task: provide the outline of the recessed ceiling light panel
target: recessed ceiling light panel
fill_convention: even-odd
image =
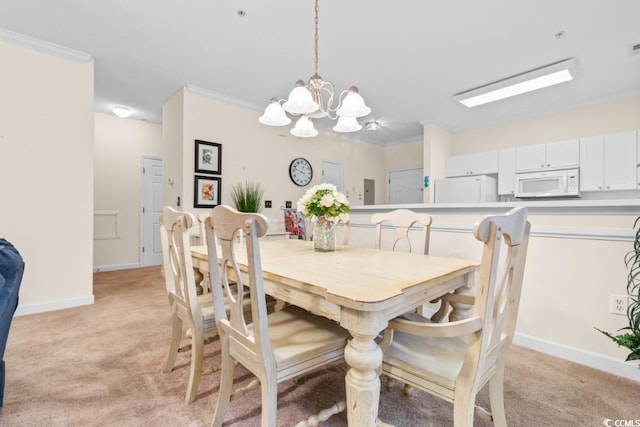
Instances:
[[[548,65],[491,83],[480,87],[456,94],[453,98],[469,108],[507,98],[573,80],[575,73],[575,60],[572,58]]]

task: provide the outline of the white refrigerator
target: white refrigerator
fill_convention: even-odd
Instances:
[[[435,203],[472,203],[493,202],[498,201],[498,188],[496,179],[486,175],[479,175],[475,176],[454,177],[435,180],[435,192],[434,199]]]

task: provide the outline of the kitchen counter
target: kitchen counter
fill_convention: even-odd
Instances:
[[[372,211],[381,212],[402,208],[431,213],[449,213],[478,212],[486,214],[495,213],[502,213],[515,207],[526,206],[531,214],[635,214],[640,215],[640,199],[591,200],[587,199],[546,199],[544,200],[522,200],[503,202],[475,203],[435,203],[413,204],[352,206],[350,211],[363,213]]]

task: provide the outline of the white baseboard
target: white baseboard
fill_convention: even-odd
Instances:
[[[515,333],[513,343],[536,351],[567,360],[625,378],[640,382],[640,370],[637,363],[629,362],[600,354],[576,348],[519,333]]]
[[[94,266],[93,270],[94,274],[96,272],[115,271],[117,270],[132,269],[142,267],[139,263],[135,263],[131,264],[112,265],[102,266]]]
[[[68,299],[28,305],[19,305],[14,315],[19,316],[39,313],[88,305],[94,304],[94,294],[86,296]]]

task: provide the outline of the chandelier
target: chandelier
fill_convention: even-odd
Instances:
[[[318,0],[315,0],[315,40],[314,73],[306,83],[302,80],[297,81],[294,88],[290,93],[288,99],[282,99],[272,98],[263,115],[258,118],[260,123],[271,126],[284,126],[290,124],[291,120],[286,113],[296,116],[300,116],[295,125],[290,131],[292,135],[300,137],[314,137],[319,133],[314,127],[312,120],[327,117],[338,122],[332,129],[337,132],[352,132],[359,131],[363,127],[358,123],[357,118],[368,115],[371,111],[360,95],[356,86],[352,86],[347,90],[342,91],[336,99],[334,92],[334,85],[329,81],[323,80],[318,73],[318,15],[319,9]]]

